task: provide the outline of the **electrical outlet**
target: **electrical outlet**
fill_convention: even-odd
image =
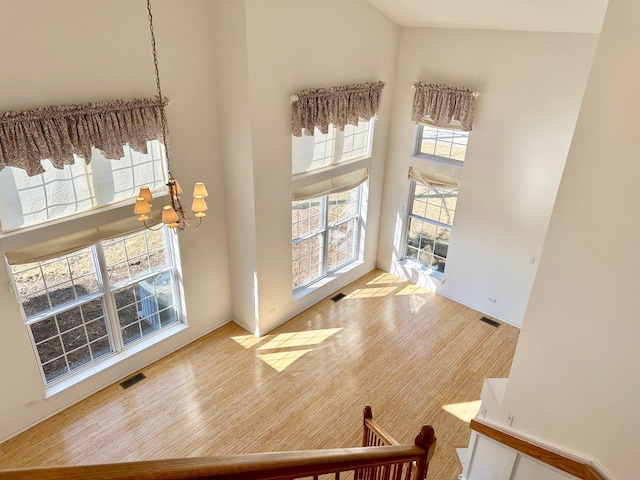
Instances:
[[[532,255],[528,257],[528,263],[533,265],[535,263],[536,259],[536,257]]]
[[[24,406],[28,408],[34,406],[32,405],[36,405],[39,401],[37,398],[25,403]]]
[[[495,303],[493,304],[497,303],[497,299],[492,297],[488,297],[488,301],[491,303]]]

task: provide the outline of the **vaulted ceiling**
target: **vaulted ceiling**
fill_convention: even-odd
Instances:
[[[599,33],[607,6],[608,0],[366,0],[400,26],[421,27],[462,28],[556,32]]]

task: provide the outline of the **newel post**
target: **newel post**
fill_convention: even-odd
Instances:
[[[362,446],[364,447],[369,446],[368,438],[369,436],[369,430],[367,426],[367,420],[371,420],[373,417],[371,406],[365,405],[363,412],[363,439]]]
[[[427,475],[429,463],[435,451],[436,441],[435,433],[433,427],[429,425],[424,425],[415,440],[415,445],[421,448],[425,451],[425,455],[420,458],[416,463],[417,470],[415,480],[424,480]]]

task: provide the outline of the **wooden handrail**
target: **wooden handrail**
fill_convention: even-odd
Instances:
[[[584,480],[605,480],[592,466],[556,452],[518,437],[512,434],[489,425],[473,418],[470,423],[470,428],[478,433],[494,440],[511,448],[551,466]]]
[[[0,480],[192,480],[200,479],[223,480],[289,480],[308,477],[317,479],[319,475],[334,474],[337,480],[342,472],[354,472],[354,478],[361,480],[387,480],[404,478],[404,480],[425,480],[429,463],[435,448],[435,436],[432,426],[424,425],[412,445],[366,446],[353,448],[311,450],[194,458],[187,458],[94,465],[38,468],[0,471]],[[365,430],[367,427],[367,409],[365,408]],[[368,420],[372,419],[371,410],[368,406]],[[384,432],[385,438],[393,438]],[[382,431],[376,427],[376,432]]]
[[[381,427],[374,421],[371,407],[366,405],[363,412],[364,422],[364,429],[363,446],[368,446],[367,437],[369,432],[373,432],[382,442],[385,445],[401,445],[394,437]]]
[[[429,463],[434,454],[437,440],[435,436],[434,429],[429,425],[424,425],[415,440],[415,445],[421,447],[425,453],[422,457],[413,462],[408,473],[408,478],[415,480],[422,480],[426,478],[428,471]],[[368,405],[363,409],[363,447],[375,446],[378,447],[385,446],[400,445],[400,443],[373,420],[372,408]],[[378,475],[373,478],[379,479]]]
[[[50,480],[55,479],[78,480],[160,480],[187,479],[266,480],[290,479],[365,468],[416,460],[424,456],[426,451],[415,445],[406,446],[366,447],[264,453],[229,456],[190,458],[82,466],[27,469],[0,471],[0,480]]]

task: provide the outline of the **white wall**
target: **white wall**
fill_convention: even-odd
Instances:
[[[363,0],[329,0],[320,2],[312,0],[246,0],[246,37],[248,64],[248,86],[240,81],[225,94],[232,98],[249,94],[250,106],[245,113],[250,118],[241,126],[251,131],[256,247],[256,278],[246,274],[233,288],[254,292],[257,299],[257,317],[259,333],[266,332],[375,266],[380,203],[393,83],[398,27]],[[289,96],[301,89],[323,87],[379,80],[387,82],[375,132],[370,183],[371,198],[367,221],[367,239],[363,264],[337,283],[332,283],[297,301],[292,301],[291,251],[291,145]],[[241,191],[247,187],[241,177],[228,178],[229,188]],[[229,51],[242,53],[242,47],[228,39],[223,43]],[[232,251],[232,266],[240,261],[241,251]]]
[[[638,373],[640,326],[638,319],[638,286],[640,231],[636,194],[640,170],[636,133],[640,99],[636,93],[640,81],[640,32],[637,27],[640,5],[636,0],[610,0],[593,66],[545,243],[542,258],[527,310],[505,395],[505,406],[514,416],[513,428],[594,458],[618,480],[638,478],[637,456],[640,451],[640,377]]]
[[[245,2],[236,0],[219,0],[214,2],[214,45],[218,100],[218,114],[220,130],[220,140],[227,213],[229,250],[232,267],[230,271],[233,315],[234,321],[252,333],[259,333],[257,299],[254,288],[256,276],[256,230],[252,136],[251,125],[247,118],[251,111],[247,43]]]
[[[446,269],[445,282],[439,290],[442,294],[480,311],[516,325],[521,323],[538,263],[528,264],[528,256],[539,257],[597,40],[597,35],[517,32],[451,29],[402,28],[400,35],[395,94],[387,163],[378,263],[384,269],[403,275],[405,269],[396,262],[404,254],[399,246],[406,200],[408,166],[426,168],[429,163],[440,173],[456,175],[455,167],[412,158],[414,127],[410,120],[413,81],[467,86],[481,93],[476,105],[474,127],[470,137],[465,163],[460,173],[461,184]],[[488,302],[488,296],[497,299],[496,304]]]
[[[231,311],[226,223],[221,169],[218,150],[214,68],[211,59],[210,4],[204,0],[154,0],[153,9],[164,94],[172,101],[167,111],[171,137],[172,171],[184,186],[199,180],[206,181],[210,195],[208,215],[200,229],[179,233],[189,328],[169,339],[46,400],[38,368],[15,297],[7,287],[9,280],[5,268],[0,268],[0,303],[2,310],[0,345],[0,377],[3,387],[0,397],[0,441],[53,413],[163,356],[230,319]],[[5,111],[46,105],[67,104],[155,96],[155,83],[145,2],[125,0],[55,0],[0,0],[0,60],[3,66],[0,84],[0,110]],[[24,405],[34,400],[39,401],[29,408]],[[57,229],[61,235],[66,229],[62,226]]]

